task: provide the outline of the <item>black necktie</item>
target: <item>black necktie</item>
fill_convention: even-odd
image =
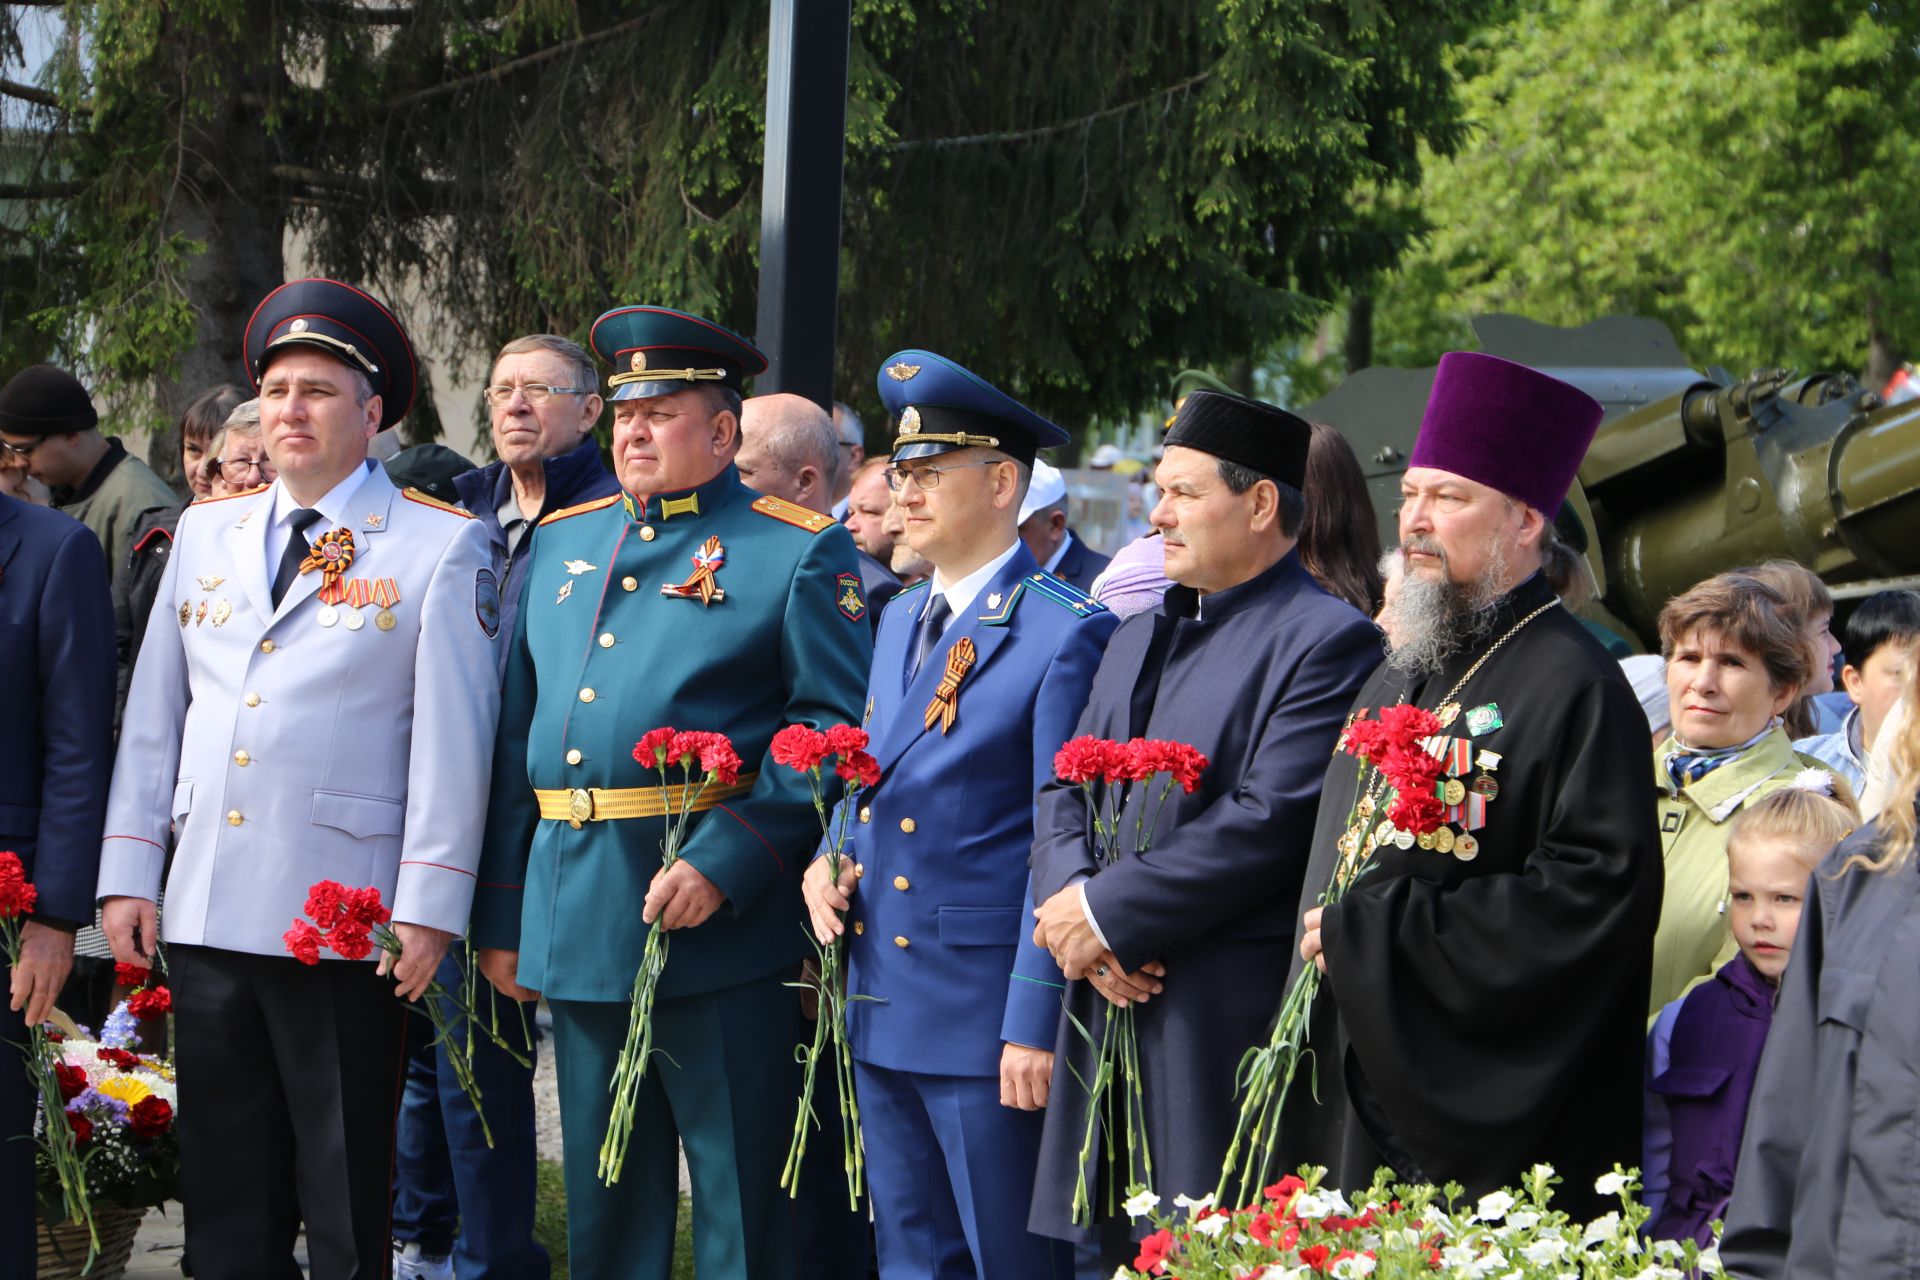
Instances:
[[[909,676],[909,680],[915,677],[929,655],[942,639],[947,621],[951,615],[951,609],[944,594],[937,594],[921,623],[921,629],[917,641],[913,669]]]
[[[304,532],[322,517],[318,510],[301,508],[293,512],[289,519],[291,532],[277,568],[271,587],[271,600],[276,609],[301,570],[301,566],[312,550]]]

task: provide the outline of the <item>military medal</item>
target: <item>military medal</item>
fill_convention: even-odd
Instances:
[[[1436,840],[1434,832],[1427,832],[1416,837],[1416,843],[1421,850],[1428,851],[1436,849]]]
[[[1466,714],[1466,727],[1470,735],[1477,737],[1501,728],[1504,722],[1498,704],[1492,702],[1470,710]]]
[[[1456,835],[1449,826],[1442,826],[1433,833],[1435,842],[1434,847],[1439,853],[1453,853],[1456,845]]]
[[[179,621],[183,629],[189,625],[192,615],[192,606],[191,602],[183,602],[180,607],[179,614]]]
[[[399,594],[396,580],[392,578],[382,578],[374,581],[372,585],[372,603],[380,607],[374,621],[377,628],[384,632],[393,630],[397,623],[397,618],[391,607],[399,602]]]
[[[1454,857],[1464,862],[1471,861],[1478,855],[1478,843],[1475,837],[1469,834],[1463,834],[1455,840],[1452,852]]]
[[[1410,830],[1401,829],[1396,831],[1393,840],[1394,845],[1403,851],[1407,850],[1413,847],[1415,843],[1415,837]]]
[[[1457,777],[1450,777],[1442,785],[1440,797],[1444,804],[1451,806],[1459,805],[1464,799],[1467,793],[1467,786]]]
[[[370,601],[370,585],[367,579],[354,579],[342,584],[342,601],[341,618],[348,631],[357,631],[363,628],[366,620],[362,611]]]
[[[332,605],[323,605],[315,616],[320,626],[330,628],[336,625],[340,619],[340,615],[337,609]]]
[[[1375,801],[1373,795],[1369,794],[1363,795],[1356,806],[1356,815],[1363,823],[1372,816],[1375,809]]]
[[[960,684],[976,660],[977,652],[971,638],[963,636],[948,650],[945,669],[935,692],[924,713],[924,727],[930,731],[937,721],[943,734],[950,731],[957,718],[957,695]]]
[[[1438,707],[1435,714],[1440,723],[1444,727],[1450,726],[1460,714],[1462,708],[1456,701],[1447,701]]]
[[[1482,750],[1476,761],[1481,772],[1474,779],[1470,787],[1474,794],[1488,801],[1497,798],[1500,790],[1498,782],[1492,775],[1502,760],[1501,754]]]
[[[705,607],[725,599],[725,591],[717,583],[716,573],[726,564],[725,551],[717,536],[709,536],[692,559],[694,571],[682,584],[663,584],[660,590],[662,595],[671,598],[698,599]]]
[[[348,607],[343,610],[342,621],[347,630],[356,632],[364,627],[366,623],[365,615],[358,610]]]
[[[222,598],[213,609],[211,620],[216,627],[222,626],[231,617],[233,610],[232,601]]]
[[[196,626],[202,625],[209,611],[209,605],[207,601],[203,599],[199,604],[194,613],[194,620]]]

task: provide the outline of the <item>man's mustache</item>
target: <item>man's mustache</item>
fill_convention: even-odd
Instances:
[[[1400,548],[1403,556],[1416,552],[1439,559],[1444,568],[1447,564],[1448,558],[1442,546],[1435,538],[1416,535],[1402,541]]]

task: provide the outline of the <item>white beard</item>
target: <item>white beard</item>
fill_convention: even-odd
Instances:
[[[1387,628],[1396,641],[1387,659],[1390,666],[1408,675],[1429,676],[1439,671],[1448,659],[1486,639],[1495,621],[1487,609],[1503,595],[1507,570],[1506,545],[1498,540],[1489,540],[1482,570],[1471,583],[1456,583],[1447,574],[1445,553],[1433,539],[1415,538],[1405,541],[1402,551],[1415,550],[1440,558],[1441,572],[1436,578],[1407,571],[1386,611]]]

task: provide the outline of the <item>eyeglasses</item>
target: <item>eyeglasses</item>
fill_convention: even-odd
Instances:
[[[267,482],[277,478],[277,469],[267,458],[222,458],[213,460],[213,465],[219,469],[224,479],[230,483],[244,482],[256,469]]]
[[[24,445],[18,445],[5,441],[0,441],[0,452],[5,454],[22,462],[28,460],[33,452],[46,442],[47,437],[39,437]]]
[[[909,478],[921,491],[930,491],[938,487],[941,475],[947,471],[999,465],[998,459],[943,467],[930,465],[911,468],[891,466],[886,469],[886,476],[889,489],[895,492],[901,491]]]
[[[552,395],[587,395],[596,394],[595,390],[555,386],[541,383],[527,383],[518,385],[492,385],[484,388],[484,396],[492,407],[500,407],[510,402],[516,391],[523,395],[529,405],[536,406],[544,404]]]

